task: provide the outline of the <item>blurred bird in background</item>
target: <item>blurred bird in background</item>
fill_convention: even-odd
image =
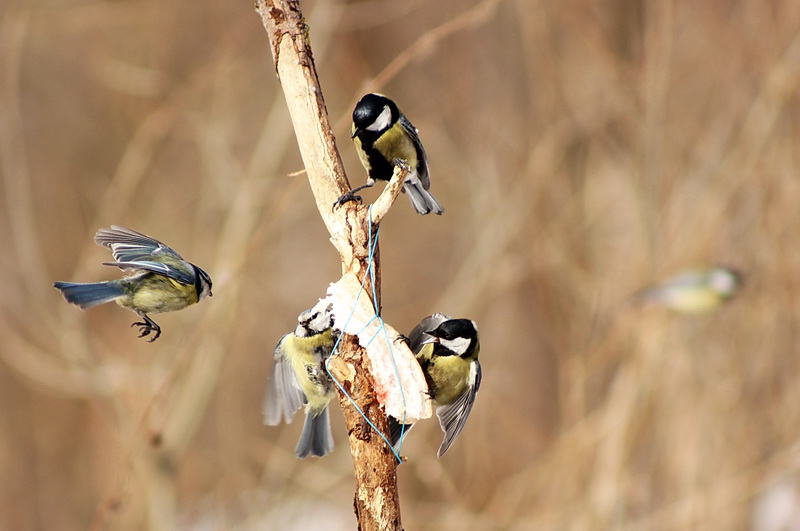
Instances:
[[[311,308],[298,316],[298,325],[293,332],[282,336],[274,351],[274,364],[272,380],[267,387],[263,405],[264,424],[277,426],[282,420],[288,424],[301,406],[305,406],[305,420],[303,430],[295,450],[297,458],[312,456],[323,457],[332,451],[334,447],[329,418],[328,405],[335,395],[334,386],[325,368],[325,361],[331,354],[339,334],[332,329],[333,319],[330,308],[321,311]]]
[[[700,269],[684,271],[657,285],[645,289],[632,296],[632,301],[661,305],[681,314],[696,314],[708,312],[717,309],[732,297],[742,285],[742,277],[740,273],[732,269],[724,267],[715,267],[708,269]]]
[[[132,274],[121,279],[94,283],[55,282],[53,286],[61,291],[67,301],[85,310],[112,301],[137,313],[144,321],[131,324],[140,327],[140,338],[153,334],[147,341],[153,342],[161,335],[161,328],[147,315],[179,310],[198,302],[207,296],[211,296],[212,281],[209,275],[200,268],[184,260],[177,252],[153,238],[127,228],[113,226],[108,229],[100,229],[93,238],[97,244],[109,248],[116,262],[104,262],[104,265],[116,266],[125,271],[132,271]]]

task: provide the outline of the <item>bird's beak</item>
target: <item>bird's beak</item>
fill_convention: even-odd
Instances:
[[[438,337],[431,337],[430,339],[426,340],[422,343],[423,345],[433,343],[439,343],[440,341]]]
[[[362,130],[361,128],[353,127],[351,135],[351,139],[355,138],[358,134],[362,132]]]

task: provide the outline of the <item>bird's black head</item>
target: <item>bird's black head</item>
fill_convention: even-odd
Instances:
[[[398,121],[400,114],[397,105],[391,100],[383,95],[371,93],[363,96],[356,106],[353,112],[353,123],[352,138],[364,131],[369,131],[377,133],[382,132],[389,128]]]
[[[469,357],[474,353],[478,343],[478,332],[474,321],[467,319],[451,319],[441,323],[436,329],[426,332],[435,338],[435,342],[456,354],[463,357]]]

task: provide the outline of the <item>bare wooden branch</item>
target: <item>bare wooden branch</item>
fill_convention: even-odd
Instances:
[[[269,36],[275,67],[282,87],[296,135],[300,152],[318,209],[334,244],[342,257],[343,271],[353,268],[354,250],[367,254],[363,242],[354,246],[351,237],[361,234],[348,234],[349,230],[364,214],[357,215],[358,208],[353,202],[335,210],[333,205],[340,196],[350,189],[342,162],[335,144],[312,56],[307,27],[297,1],[276,1],[258,0],[256,7]]]
[[[269,37],[276,69],[288,106],[301,154],[318,209],[341,259],[343,275],[354,274],[360,280],[364,280],[369,264],[368,207],[351,202],[333,209],[334,202],[350,188],[331,130],[312,55],[308,30],[297,0],[257,0],[256,8],[261,17]],[[332,360],[333,369],[352,400],[341,394],[340,401],[346,422],[353,461],[356,487],[354,504],[359,530],[401,529],[395,458],[389,447],[364,418],[355,406],[383,433],[388,433],[385,414],[375,395],[370,363],[355,337],[344,334],[340,355]],[[395,174],[373,210],[372,228],[374,232],[399,192],[406,175],[401,171]],[[380,266],[378,249],[373,254],[375,287],[366,279],[366,297],[374,291],[380,300]]]
[[[372,223],[377,226],[389,210],[397,198],[408,175],[408,169],[401,166],[396,166],[394,170],[392,178],[389,183],[373,205],[372,212]]]

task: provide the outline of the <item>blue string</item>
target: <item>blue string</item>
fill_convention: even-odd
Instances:
[[[385,323],[380,316],[379,312],[375,278],[374,256],[377,248],[380,225],[375,231],[374,242],[372,235],[372,204],[369,208],[368,243],[368,269],[367,273],[372,282],[372,292],[375,316],[366,323],[356,334],[360,333],[376,319],[380,321],[379,331],[383,331],[384,337],[389,348],[397,381],[400,388],[404,409],[407,405],[406,399],[394,354],[393,347],[385,327]],[[397,449],[392,445],[390,440],[375,426],[331,372],[329,366],[331,357],[337,353],[342,336],[340,333],[333,347],[331,356],[326,359],[325,368],[329,376],[368,424],[388,445],[398,462],[403,463],[400,454],[405,436],[406,428],[406,415],[405,410],[401,426],[401,431]],[[341,329],[345,330],[353,316],[359,299],[364,291],[367,275],[364,275],[354,306]],[[378,336],[377,332],[368,342],[368,345]]]

